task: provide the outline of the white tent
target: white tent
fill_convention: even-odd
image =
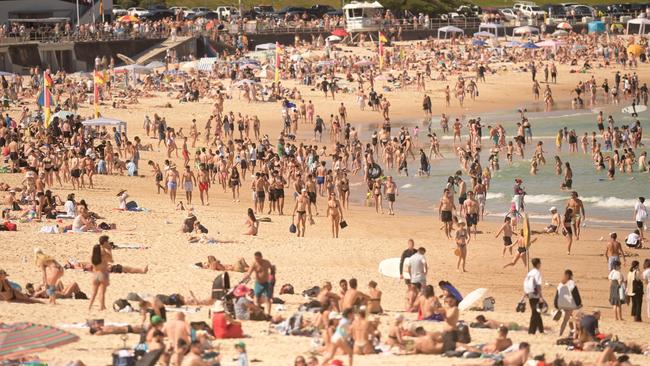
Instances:
[[[540,32],[538,28],[530,26],[523,26],[519,27],[513,29],[513,35],[526,35],[526,34],[530,35],[535,34],[539,34]]]
[[[492,23],[481,23],[479,26],[479,33],[481,32],[485,32],[490,33],[498,37],[501,36],[506,36],[506,29],[502,24]]]
[[[627,22],[627,26],[626,33],[630,35],[630,24],[639,26],[638,34],[645,34],[647,29],[647,26],[650,26],[650,19],[644,18],[634,18],[636,19],[632,19]]]
[[[460,34],[464,34],[464,30],[461,29],[457,27],[451,26],[445,26],[438,29],[438,38],[441,38],[441,34],[444,34],[444,38],[448,38],[451,33],[451,35]]]
[[[81,122],[84,127],[117,127],[120,132],[123,126],[125,134],[127,130],[127,123],[123,121],[111,118],[101,117],[92,119]]]
[[[265,44],[256,45],[255,47],[255,51],[262,51],[275,50],[276,45],[274,44],[276,43],[263,43]]]
[[[196,66],[198,71],[210,72],[213,68],[215,63],[218,61],[218,57],[205,57],[198,60]]]
[[[497,36],[493,33],[485,31],[480,31],[480,32],[473,33],[474,37],[480,38],[478,37],[482,37],[493,38]]]

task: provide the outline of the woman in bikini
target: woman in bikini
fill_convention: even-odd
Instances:
[[[383,313],[383,309],[381,305],[382,291],[377,289],[377,283],[374,281],[370,281],[368,285],[368,296],[369,296],[367,304],[367,310],[369,314],[379,314]]]
[[[465,266],[466,262],[467,252],[467,245],[470,240],[468,233],[465,227],[465,222],[458,222],[459,227],[455,235],[455,239],[458,251],[458,255],[457,270],[464,272],[466,272]]]
[[[523,233],[523,229],[518,233],[520,234],[516,241],[510,246],[518,248],[514,256],[512,262],[507,264],[503,266],[504,269],[511,266],[515,266],[517,262],[521,259],[524,266],[528,265],[527,264],[527,246],[524,240]],[[531,240],[531,244],[537,240],[536,239]]]
[[[341,205],[334,192],[329,193],[329,199],[327,203],[328,206],[327,211],[327,217],[330,217],[331,223],[332,234],[333,238],[338,238],[339,231],[340,227],[340,223],[343,219],[343,213]]]
[[[27,296],[27,295],[12,287],[7,277],[8,275],[6,271],[0,268],[0,301],[14,302],[25,303],[42,303],[42,302],[31,298]]]
[[[91,258],[91,262],[93,265],[93,277],[92,286],[93,288],[89,306],[89,311],[92,307],[99,291],[100,310],[105,310],[105,296],[106,290],[109,285],[109,264],[113,262],[111,244],[108,236],[104,235],[99,238],[99,244],[96,244],[93,248]]]
[[[46,293],[48,296],[50,304],[55,304],[56,294],[56,285],[62,277],[64,273],[63,267],[53,258],[43,253],[42,249],[35,249],[35,255],[36,259],[35,262],[37,267],[41,269],[43,276],[43,283],[46,287]]]
[[[239,202],[239,189],[241,185],[240,175],[238,170],[237,167],[233,166],[231,170],[230,175],[228,179],[228,185],[230,186],[232,193],[234,203],[236,201]]]
[[[374,181],[374,182],[372,186],[372,194],[373,194],[376,211],[376,213],[379,213],[381,209],[381,214],[383,214],[382,197],[381,193],[382,189],[382,183],[380,179],[379,178]]]
[[[247,230],[244,234],[244,235],[248,235],[255,236],[257,235],[259,227],[259,222],[256,218],[254,212],[252,208],[248,208],[246,222]]]

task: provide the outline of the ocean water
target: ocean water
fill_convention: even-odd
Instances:
[[[527,144],[525,161],[515,156],[513,165],[509,167],[503,153],[500,159],[500,170],[493,175],[487,199],[486,213],[495,219],[503,217],[508,210],[512,199],[514,179],[520,178],[524,180],[526,211],[532,220],[545,222],[550,219],[549,208],[554,205],[562,213],[570,192],[560,190],[563,177],[555,174],[554,156],[558,155],[563,162],[570,162],[574,174],[573,189],[577,191],[585,204],[588,226],[629,227],[632,223],[634,204],[639,196],[650,198],[650,174],[636,171],[631,174],[616,172],[615,181],[608,180],[605,170],[596,171],[589,152],[583,155],[579,146],[579,153],[568,153],[568,143],[564,142],[562,152],[557,153],[555,143],[556,132],[565,126],[576,131],[579,136],[597,130],[596,124],[597,112],[602,109],[605,116],[612,115],[617,126],[633,124],[636,119],[621,113],[621,108],[627,104],[590,109],[572,110],[568,109],[545,112],[539,104],[526,106],[526,115],[531,123],[534,142]],[[452,150],[452,135],[445,136],[439,126],[439,116],[433,116],[432,130],[441,138],[441,149],[445,159],[431,159],[431,175],[427,177],[415,176],[419,166],[419,158],[414,161],[409,160],[409,176],[399,176],[396,171],[384,171],[394,177],[400,190],[396,208],[398,212],[436,216],[439,199],[448,177],[459,169],[458,159]],[[464,115],[465,121],[479,116],[484,126],[499,123],[505,127],[509,142],[516,132],[516,123],[521,119],[517,109],[486,113]],[[405,125],[411,132],[417,124],[420,129],[418,143],[427,153],[429,148],[426,129],[429,123],[420,116],[412,120],[393,122],[393,132]],[[544,142],[546,165],[540,165],[537,176],[530,175],[530,157],[538,139]],[[365,187],[360,177],[354,177],[351,198],[353,202],[365,204]],[[368,141],[373,131],[382,127],[378,124],[354,126],[360,131],[362,141]],[[650,112],[639,113],[639,117],[646,137],[650,129]],[[480,157],[485,168],[489,156],[488,149],[493,144],[484,137],[484,150]],[[642,142],[649,148],[642,146],[636,150],[637,156],[650,148],[650,139],[644,137]],[[487,127],[482,132],[487,135]],[[458,116],[451,115],[450,120]]]

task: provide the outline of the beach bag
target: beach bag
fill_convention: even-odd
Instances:
[[[289,227],[289,232],[292,233],[296,233],[297,231],[296,225],[292,223]]]
[[[494,309],[495,299],[492,297],[488,297],[483,300],[483,311],[494,311]]]
[[[124,309],[128,306],[131,307],[130,303],[127,300],[123,299],[117,299],[113,304],[113,309],[115,312],[119,312]]]
[[[294,287],[290,284],[285,284],[281,287],[280,291],[280,295],[285,294],[294,294]]]
[[[7,231],[17,231],[17,226],[16,224],[9,221],[6,221],[4,224],[5,227]]]
[[[344,220],[340,221],[340,225],[339,223],[341,229],[343,229],[347,227],[348,225],[346,221]]]
[[[130,201],[126,203],[126,209],[129,210],[136,210],[138,208],[138,204],[134,201]]]
[[[626,300],[626,289],[625,284],[621,284],[618,289],[619,295],[619,300],[624,303]]]
[[[526,309],[526,305],[525,298],[526,298],[525,295],[517,305],[516,308],[516,312],[525,313]]]
[[[317,297],[320,291],[320,287],[319,286],[315,286],[311,288],[303,291],[302,294],[305,297]]]

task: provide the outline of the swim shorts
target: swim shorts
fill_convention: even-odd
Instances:
[[[388,194],[387,195],[388,201],[391,202],[395,202],[396,195],[394,193],[390,193]]]
[[[271,292],[271,286],[270,282],[264,283],[264,284],[257,282],[256,282],[254,286],[254,291],[255,297],[259,298],[261,297],[265,297],[268,299],[270,299],[272,295]]]
[[[452,212],[450,211],[441,211],[441,221],[444,222],[452,222]]]
[[[503,240],[504,246],[508,246],[512,245],[512,240],[510,236],[503,236]]]

